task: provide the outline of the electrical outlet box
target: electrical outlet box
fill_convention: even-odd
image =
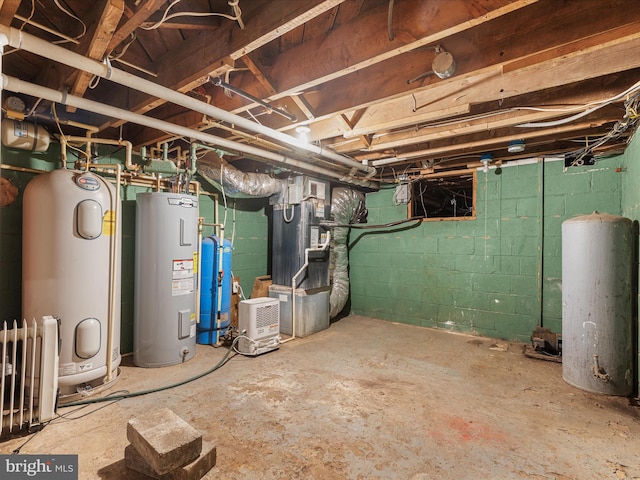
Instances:
[[[302,196],[303,190],[302,185],[298,184],[288,184],[288,190],[287,205],[297,205],[302,201],[303,195]]]

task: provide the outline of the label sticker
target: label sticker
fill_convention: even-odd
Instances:
[[[93,364],[91,363],[88,363],[84,364],[80,364],[78,367],[79,371],[82,372],[88,371],[92,369],[93,368]]]
[[[190,334],[189,336],[190,338],[195,337],[196,333],[196,326],[195,324],[190,327]]]
[[[198,271],[198,253],[197,251],[193,253],[193,269],[194,273],[197,273]]]
[[[59,376],[64,376],[74,374],[76,373],[76,364],[74,363],[69,363],[67,364],[61,364],[59,367]]]
[[[172,279],[174,280],[178,279],[191,278],[193,277],[193,271],[187,270],[176,270],[172,272]]]
[[[115,211],[107,210],[103,216],[102,227],[102,232],[106,235],[110,236],[113,235],[115,228],[115,222],[116,220]]]
[[[194,292],[194,278],[187,278],[189,279],[175,280],[172,281],[172,296],[188,295]]]
[[[189,270],[193,271],[194,267],[194,260],[192,259],[181,259],[177,260],[173,260],[173,269],[174,271],[183,270]]]

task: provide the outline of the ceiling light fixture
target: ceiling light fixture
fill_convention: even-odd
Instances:
[[[514,140],[510,141],[507,149],[509,153],[519,153],[524,151],[525,149],[525,141],[521,139],[522,140]]]
[[[303,142],[308,143],[308,135],[311,131],[310,127],[309,127],[305,125],[300,125],[295,128],[295,130],[298,135],[299,140]]]

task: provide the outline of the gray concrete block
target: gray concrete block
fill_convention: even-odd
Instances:
[[[214,442],[204,440],[201,454],[196,460],[187,465],[183,466],[163,475],[158,475],[138,452],[133,445],[127,446],[125,450],[125,463],[128,468],[152,478],[159,480],[199,480],[210,470],[215,466],[217,457],[217,449]]]
[[[130,444],[125,449],[124,455],[126,467],[134,471],[142,474],[151,478],[160,479],[167,475],[161,475],[157,474],[144,458],[138,453],[134,446]]]
[[[127,427],[127,437],[137,452],[148,464],[156,474],[161,475],[167,473],[192,462],[198,458],[202,449],[202,436],[198,431],[168,408],[163,408],[147,415],[129,420]]]

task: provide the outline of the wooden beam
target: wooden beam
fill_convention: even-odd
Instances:
[[[395,153],[400,159],[398,163],[413,161],[418,158],[434,157],[467,154],[471,151],[483,152],[498,148],[505,149],[509,141],[522,139],[527,140],[543,137],[556,137],[563,134],[567,138],[573,138],[580,135],[585,131],[593,132],[594,127],[613,122],[617,119],[612,116],[599,119],[546,128],[530,129],[526,131],[513,131],[509,134],[499,135],[483,138],[470,136],[468,140],[460,139],[450,142],[446,142],[441,145],[415,150],[405,151],[399,151]],[[356,157],[360,160],[384,157],[386,155],[372,155],[366,154]]]
[[[158,10],[165,5],[166,0],[142,0],[141,5],[139,5],[135,12],[115,33],[112,37],[107,47],[107,52],[111,52],[121,43],[131,35],[138,27]]]
[[[439,110],[465,104],[471,100],[478,103],[495,101],[499,102],[508,97],[556,87],[566,84],[640,67],[640,57],[636,53],[640,45],[640,29],[635,33],[622,38],[614,38],[608,42],[521,69],[503,74],[499,65],[474,72],[451,81],[442,82],[415,93],[394,99],[376,107],[371,107],[368,113],[350,134],[357,135],[375,132],[380,130],[412,125],[422,122],[423,115],[420,110],[414,111],[415,105],[424,106],[431,110]]]
[[[85,45],[80,44],[84,51],[84,55],[94,60],[102,60],[107,52],[107,48],[111,40],[124,11],[124,0],[107,0],[101,10],[96,8],[94,11],[100,11],[101,15],[94,15],[92,21],[88,26],[88,32],[92,32],[89,37],[89,45],[84,49]],[[70,93],[75,96],[83,97],[91,81],[92,76],[89,72],[79,71],[70,89]],[[67,106],[67,112],[73,112],[77,110],[73,107]]]
[[[258,59],[254,52],[251,52],[241,58],[248,69],[266,90],[269,96],[277,94],[277,87],[269,76],[266,71],[267,70]]]
[[[539,0],[486,0],[481,3],[464,0],[405,0],[396,3],[394,10],[394,23],[402,25],[402,29],[397,29],[394,41],[389,41],[386,31],[388,15],[388,5],[381,6],[355,18],[351,21],[335,28],[328,34],[281,53],[275,59],[271,74],[279,86],[281,96],[305,90],[427,45],[435,44],[447,37],[474,27],[532,4]]]
[[[535,3],[539,0],[489,0],[480,5],[464,0],[405,0],[396,3],[394,22],[404,26],[391,43],[386,34],[388,6],[382,6],[357,16],[348,22],[336,27],[324,35],[282,52],[274,57],[274,64],[270,70],[270,77],[273,83],[278,86],[278,93],[268,100],[300,93],[328,82],[339,89],[343,83],[334,80],[344,77],[345,83],[369,92],[384,86],[386,80],[371,82],[367,75],[357,73],[384,62],[384,76],[389,77],[396,67],[394,58],[402,53],[418,50],[420,54],[416,67],[424,71],[424,61],[425,53],[420,47],[437,43],[449,35],[462,32]],[[233,103],[221,98],[225,109],[237,113],[246,109],[240,102]],[[325,104],[325,98],[313,100],[307,95],[310,105],[314,109],[315,117],[324,115],[315,109]],[[244,84],[244,90],[260,98],[258,85]],[[403,82],[401,92],[407,91],[407,85]],[[342,98],[340,90],[332,92]],[[432,57],[434,52],[428,51],[426,56]],[[381,97],[371,93],[378,101]],[[332,113],[339,112],[333,108]]]
[[[15,14],[16,14],[19,6],[22,0],[0,0],[0,24],[6,26],[10,26]]]
[[[169,52],[155,62],[158,75],[156,82],[169,88],[183,92],[187,92],[208,81],[208,77],[227,57],[236,60],[277,38],[283,33],[303,24],[323,12],[340,4],[343,0],[300,0],[293,2],[286,0],[254,0],[243,12],[243,17],[246,27],[243,31],[236,24],[229,22],[214,31],[203,31],[186,39],[178,49]],[[163,103],[163,100],[156,99],[142,92],[132,91],[129,104],[126,108],[137,113],[145,113]],[[111,123],[100,128],[115,125]]]
[[[457,60],[457,70],[453,77],[444,80],[434,77],[426,78],[420,88],[409,90],[406,81],[425,69],[425,53],[419,50],[402,55],[393,61],[385,62],[317,87],[314,92],[313,101],[319,119],[350,109],[372,105],[390,98],[406,96],[412,94],[421,95],[419,106],[444,99],[438,92],[445,84],[456,84],[458,88],[451,88],[446,93],[455,99],[466,92],[478,80],[476,76],[486,77],[487,71],[492,65],[499,66],[503,62],[516,62],[538,52],[564,45],[572,45],[575,51],[579,50],[579,45],[572,43],[601,31],[597,41],[604,44],[606,39],[612,41],[621,36],[622,30],[616,30],[616,25],[628,24],[628,30],[640,29],[640,9],[633,8],[634,0],[619,0],[613,5],[590,1],[588,10],[583,2],[564,2],[560,5],[541,2],[526,9],[498,19],[465,33],[447,39],[447,49],[452,52]],[[510,92],[503,92],[491,101],[508,99]],[[501,77],[503,70],[496,70],[494,74]],[[500,88],[509,89],[506,82]],[[406,110],[397,112],[401,117]],[[378,111],[386,108],[380,104]]]

